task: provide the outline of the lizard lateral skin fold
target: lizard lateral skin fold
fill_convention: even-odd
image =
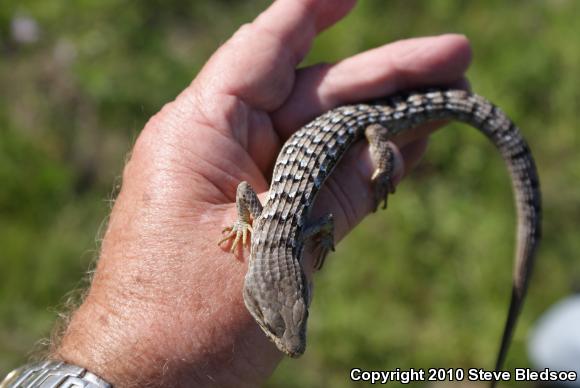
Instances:
[[[305,241],[314,240],[318,254],[315,266],[320,268],[328,251],[334,249],[333,237],[334,233],[333,219],[331,214],[316,220],[309,220],[309,214],[320,188],[352,144],[365,137],[369,142],[371,154],[376,169],[371,181],[378,206],[392,192],[391,177],[393,170],[393,149],[388,140],[394,136],[429,121],[445,119],[467,123],[489,138],[499,151],[509,170],[514,191],[518,217],[516,250],[511,301],[496,363],[496,371],[502,368],[528,285],[536,251],[541,235],[541,198],[538,175],[530,149],[513,122],[498,108],[482,97],[462,90],[442,89],[430,89],[424,92],[408,92],[372,102],[338,107],[320,116],[293,134],[283,146],[277,159],[267,200],[263,207],[253,189],[245,182],[239,183],[236,200],[239,218],[233,226],[225,229],[226,236],[220,243],[233,239],[232,251],[241,240],[243,245],[251,232],[251,250],[243,293],[245,303],[249,311],[266,334],[281,351],[292,357],[299,357],[305,351],[308,310],[311,298],[310,287],[302,267]]]

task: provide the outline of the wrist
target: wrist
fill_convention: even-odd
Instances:
[[[111,307],[98,302],[90,295],[86,300],[72,316],[69,324],[58,346],[53,352],[51,358],[83,367],[101,377],[115,386],[128,385],[127,383],[134,380],[139,366],[136,365],[135,356],[140,358],[143,369],[147,369],[148,351],[142,342],[130,338],[129,333],[136,333],[131,320],[124,319],[115,311]]]
[[[84,368],[58,361],[38,361],[40,362],[30,363],[12,371],[0,383],[0,387],[7,388],[45,388],[68,387],[103,388],[111,388],[111,385],[103,379]]]
[[[95,280],[89,296],[73,315],[59,345],[53,353],[52,358],[82,367],[106,380],[114,386],[183,386],[204,385],[218,382],[226,386],[255,386],[261,384],[271,374],[282,356],[266,338],[246,311],[242,301],[197,301],[198,305],[225,306],[213,311],[195,311],[192,301],[174,299],[168,303],[144,301],[132,293],[117,289],[117,295],[110,294],[114,288],[100,283],[101,278]]]

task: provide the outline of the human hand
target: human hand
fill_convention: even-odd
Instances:
[[[265,193],[276,156],[283,142],[302,125],[334,106],[387,95],[401,89],[460,82],[471,58],[467,39],[454,35],[407,40],[376,48],[336,63],[317,65],[295,70],[318,33],[344,17],[354,4],[353,0],[277,0],[252,23],[244,26],[212,56],[192,84],[148,122],[138,139],[123,174],[123,186],[113,209],[92,285],[83,305],[76,311],[54,356],[87,368],[117,386],[259,385],[271,374],[281,357],[247,312],[241,297],[247,262],[217,247],[222,227],[236,219],[234,200],[237,184],[245,179],[259,192]],[[322,190],[315,214],[334,213],[337,241],[373,209],[374,201],[369,182],[374,169],[363,141],[353,147]],[[394,140],[401,150],[396,162],[399,178],[414,165],[425,149],[425,135],[435,128],[431,125]],[[347,185],[358,190],[339,190]]]

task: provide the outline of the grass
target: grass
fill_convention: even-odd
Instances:
[[[267,1],[160,1],[142,2],[85,0],[81,2],[9,0],[0,10],[0,323],[0,373],[23,363],[37,340],[48,335],[55,318],[55,309],[76,286],[98,251],[99,230],[106,218],[126,153],[147,119],[186,85],[216,47],[266,5]],[[267,386],[274,387],[315,386],[349,386],[348,374],[352,366],[381,369],[443,367],[491,367],[507,306],[513,248],[515,217],[508,177],[496,151],[479,135],[463,126],[453,125],[434,135],[428,152],[420,166],[391,199],[388,212],[370,216],[338,248],[317,278],[309,331],[309,349],[302,360],[284,360]],[[448,0],[434,2],[365,0],[342,23],[321,34],[305,63],[332,61],[396,39],[449,32],[465,33],[472,42],[475,57],[468,75],[474,90],[500,105],[521,126],[537,158],[545,202],[544,237],[528,299],[506,367],[527,367],[526,337],[539,315],[557,300],[570,293],[580,274],[580,241],[576,235],[580,213],[580,157],[576,115],[580,98],[580,51],[578,47],[580,3],[566,0],[465,2]],[[40,27],[38,42],[22,45],[8,38],[12,19],[24,16],[32,17]]]

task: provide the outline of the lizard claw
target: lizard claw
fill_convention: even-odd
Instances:
[[[374,195],[376,203],[374,211],[376,212],[382,200],[383,203],[382,209],[387,209],[387,202],[389,194],[395,194],[395,186],[392,181],[391,176],[387,172],[383,171],[376,171],[371,180],[373,187]]]
[[[328,214],[306,229],[306,234],[309,235],[315,244],[316,254],[314,265],[314,269],[318,271],[321,269],[329,252],[335,250],[334,243],[334,223],[332,214]]]
[[[220,245],[225,242],[234,239],[229,252],[234,252],[241,240],[242,247],[248,246],[249,241],[249,237],[253,232],[252,226],[248,223],[243,221],[236,221],[232,226],[226,227],[222,230],[222,234],[227,234],[217,243]]]
[[[321,270],[326,258],[330,251],[335,251],[333,235],[329,234],[325,235],[320,237],[316,242],[318,246],[318,253],[314,262],[314,269],[317,271]]]

